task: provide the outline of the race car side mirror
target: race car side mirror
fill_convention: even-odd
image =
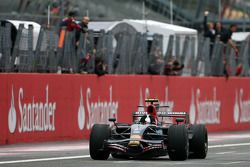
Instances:
[[[109,118],[109,122],[113,122],[115,127],[118,128],[116,122],[116,118]]]
[[[109,122],[116,122],[116,118],[109,118]]]
[[[178,124],[185,121],[184,120],[183,118],[182,118],[176,118],[177,125]]]

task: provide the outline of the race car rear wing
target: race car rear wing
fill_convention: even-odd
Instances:
[[[153,104],[157,107],[162,108],[169,108],[169,106],[162,106],[155,104]],[[139,108],[146,108],[148,106],[138,105]]]
[[[160,117],[181,117],[186,118],[187,115],[188,117],[188,113],[186,112],[157,112],[157,115]]]
[[[180,118],[184,118],[186,121],[186,123],[189,123],[189,114],[186,112],[157,112],[158,117],[169,117]],[[141,111],[137,111],[139,112],[134,112],[133,115],[133,117],[141,117],[147,114],[147,112]]]
[[[149,98],[144,100],[146,101],[144,102],[151,102],[151,103],[155,102],[159,102],[159,100],[154,98]]]

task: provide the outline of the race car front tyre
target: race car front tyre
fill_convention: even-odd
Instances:
[[[95,124],[92,128],[90,136],[89,149],[91,158],[95,160],[107,160],[110,154],[111,153],[107,150],[106,150],[103,148],[104,140],[108,139],[110,136],[110,130],[109,125],[103,124]]]
[[[189,145],[188,134],[188,130],[186,126],[184,125],[173,125],[169,127],[168,132],[168,154],[170,159],[173,160],[185,160],[188,158],[189,152]]]
[[[192,125],[191,128],[190,128],[193,133],[193,136],[191,140],[190,141],[190,158],[192,158],[205,159],[207,154],[208,148],[208,139],[207,130],[205,126],[206,125],[197,124],[199,125]]]

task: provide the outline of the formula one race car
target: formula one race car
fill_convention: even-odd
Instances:
[[[147,112],[137,112],[133,113],[133,124],[129,124],[117,123],[115,118],[110,118],[109,121],[111,121],[115,124],[112,126],[104,124],[95,124],[92,128],[89,145],[90,155],[93,160],[104,160],[108,159],[110,154],[111,154],[113,158],[120,158],[124,159],[133,158],[149,158],[169,155],[170,160],[185,160],[190,157],[194,158],[205,159],[208,151],[208,143],[207,130],[205,126],[200,124],[194,125],[189,124],[189,115],[185,112],[175,112],[159,111],[160,107],[162,109],[169,106],[159,106],[159,102],[158,99],[146,99],[145,102],[150,104],[146,106],[138,106],[145,108]],[[171,123],[164,121],[165,118],[171,118]]]

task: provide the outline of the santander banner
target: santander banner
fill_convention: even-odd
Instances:
[[[140,75],[109,75],[98,77],[95,75],[79,75],[35,74],[0,74],[0,144],[41,141],[84,139],[88,139],[91,127],[96,123],[100,123],[109,124],[108,118],[115,118],[120,122],[132,123],[132,112],[138,111],[137,106],[144,104],[144,99],[150,97],[159,98],[161,105],[169,105],[168,111],[180,111],[189,112],[190,116],[190,122],[196,124],[196,123],[205,124],[210,132],[215,131],[250,130],[250,78],[229,78],[229,79],[214,77],[172,77]]]

